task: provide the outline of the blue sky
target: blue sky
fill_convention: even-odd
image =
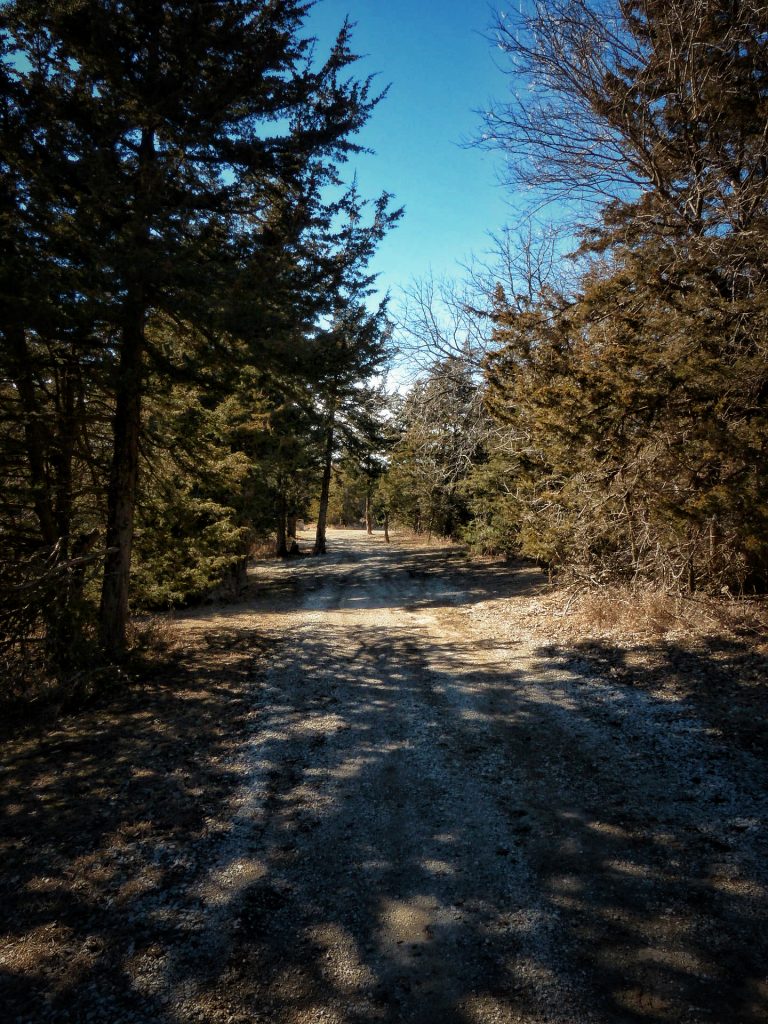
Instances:
[[[461,142],[476,133],[480,121],[475,111],[483,108],[491,97],[502,97],[508,82],[495,63],[497,53],[485,37],[491,18],[491,7],[481,0],[319,0],[307,25],[320,40],[319,56],[324,53],[347,13],[356,24],[354,50],[366,57],[358,64],[359,74],[377,73],[382,86],[390,83],[390,91],[358,140],[377,152],[349,163],[357,172],[362,195],[375,196],[384,189],[395,194],[397,204],[407,207],[402,222],[382,244],[373,264],[382,290],[390,289],[395,300],[400,287],[432,270],[436,276],[461,274],[458,264],[472,253],[481,254],[488,246],[488,231],[496,231],[510,219],[509,194],[497,184],[498,157],[461,146]]]

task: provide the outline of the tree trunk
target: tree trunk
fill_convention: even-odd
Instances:
[[[329,425],[327,429],[322,481],[315,542],[313,550],[313,555],[326,554],[326,527],[332,466],[334,435],[334,416],[332,412]]]
[[[454,497],[456,488],[453,484],[448,490],[446,495],[447,499],[446,514],[443,534],[446,537],[452,538],[454,532],[455,514],[455,506]]]
[[[288,554],[294,556],[299,554],[299,546],[297,538],[297,515],[294,509],[288,513],[286,520],[287,526],[287,540]]]
[[[77,434],[74,371],[72,366],[64,365],[60,373],[58,402],[59,412],[57,421],[56,442],[52,456],[52,462],[55,469],[55,512],[59,542],[62,548],[62,558],[69,558],[71,543],[70,535],[73,506],[73,461]]]
[[[365,514],[366,530],[368,535],[372,535],[373,533],[372,504],[370,483],[366,488],[365,509]]]
[[[72,365],[62,364],[58,377],[57,412],[53,428],[47,426],[37,397],[31,359],[23,326],[13,325],[6,332],[14,382],[16,386],[22,411],[33,504],[40,528],[40,538],[47,554],[54,554],[57,562],[66,563],[71,556],[77,558],[82,553],[72,549],[70,534],[71,530],[73,495],[72,467],[76,430],[74,371]],[[74,663],[81,629],[78,616],[84,570],[70,569],[66,576],[60,577],[54,590],[49,594],[41,611],[45,626],[47,652],[54,666],[65,670]]]
[[[154,205],[152,177],[155,160],[155,135],[152,126],[144,126],[141,131],[138,175],[136,181],[136,202],[131,249],[131,267],[126,282],[126,298],[123,305],[121,348],[115,392],[116,403],[113,424],[113,449],[108,494],[106,551],[100,610],[100,632],[102,644],[108,653],[119,655],[125,651],[129,601],[129,587],[135,513],[138,490],[139,472],[138,468],[146,321],[149,301],[146,287],[149,259],[150,220]]]
[[[141,418],[141,396],[145,311],[143,302],[134,300],[127,310],[122,336],[122,346],[116,390],[116,404],[113,425],[113,453],[108,494],[108,508],[105,561],[100,613],[101,640],[107,652],[117,656],[125,650],[128,612],[130,572],[135,512],[138,483],[138,453]]]
[[[276,546],[275,551],[277,556],[283,558],[287,556],[288,552],[286,521],[286,513],[287,503],[284,493],[281,492],[278,498],[277,505],[276,532]]]
[[[389,528],[389,518],[388,513],[386,510],[384,513],[384,538],[386,543],[390,543]]]
[[[74,499],[73,465],[79,424],[76,397],[77,374],[74,360],[70,360],[61,366],[57,379],[57,414],[49,459],[53,475],[51,484],[59,557],[65,563],[85,559],[98,541],[99,531],[94,529],[85,537],[75,538],[71,536]],[[85,649],[83,642],[83,594],[86,572],[86,562],[71,565],[55,591],[45,612],[48,649],[53,661],[61,670],[66,671],[79,665]]]

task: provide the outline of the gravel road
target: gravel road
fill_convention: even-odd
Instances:
[[[196,676],[211,674],[210,694],[221,691],[222,726],[215,750],[185,727],[185,757],[204,756],[227,785],[200,818],[160,839],[151,814],[143,838],[122,820],[84,868],[72,854],[50,856],[48,882],[80,871],[84,885],[121,850],[121,868],[91,896],[124,916],[119,931],[96,916],[52,941],[83,956],[87,936],[98,940],[79,975],[58,988],[24,948],[25,937],[10,929],[1,962],[15,1020],[29,1024],[50,1020],[306,1024],[433,1024],[662,1024],[724,1024],[768,1021],[768,949],[765,762],[760,750],[734,746],[689,700],[616,680],[521,631],[499,631],[487,610],[530,600],[542,583],[533,569],[466,562],[454,550],[384,544],[381,537],[332,530],[327,558],[257,565],[253,601],[187,614],[177,624],[190,650],[208,652],[194,661]],[[204,790],[197,770],[181,781],[194,801]],[[40,765],[40,749],[28,746],[18,755]],[[224,718],[229,697],[238,706],[235,720]],[[153,864],[159,873],[153,884],[141,886]]]

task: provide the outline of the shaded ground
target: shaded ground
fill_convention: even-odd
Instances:
[[[177,620],[177,660],[115,703],[6,744],[1,777],[0,998],[6,1021],[343,1023],[452,1022],[719,1024],[768,1021],[765,664],[737,639],[695,650],[679,645],[630,650],[602,643],[554,642],[545,622],[531,623],[540,579],[528,568],[466,563],[456,551],[384,545],[379,537],[337,533],[329,557],[256,567],[253,597],[239,606],[201,610]]]

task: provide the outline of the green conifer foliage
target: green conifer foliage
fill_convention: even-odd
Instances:
[[[175,414],[203,403],[208,417],[247,365],[298,376],[307,365],[302,353],[322,320],[359,279],[362,256],[389,217],[387,196],[378,201],[376,230],[354,227],[339,235],[338,216],[357,202],[328,198],[339,182],[339,165],[358,148],[353,138],[378,101],[369,81],[354,78],[349,26],[345,24],[326,59],[318,62],[301,26],[309,7],[298,1],[235,0],[214,4],[185,0],[16,0],[3,5],[0,115],[8,144],[3,149],[2,223],[7,255],[2,264],[2,370],[9,384],[12,413],[3,429],[15,454],[5,464],[18,496],[16,516],[45,560],[51,552],[64,565],[79,527],[103,529],[99,548],[106,549],[101,595],[100,632],[104,648],[117,654],[124,646],[136,515],[140,500],[149,509],[151,488],[142,489],[143,448],[157,381],[175,382],[168,423],[169,443],[179,436]],[[159,321],[178,325],[180,339],[196,334],[196,343],[169,356],[153,326]],[[223,509],[238,505],[212,497],[188,476],[181,488],[186,503],[212,501]],[[86,502],[74,482],[90,475],[91,491]],[[240,526],[221,539],[229,552]],[[339,238],[354,258],[338,259]],[[144,533],[142,566],[149,552]]]
[[[691,4],[628,0],[602,6],[585,0],[558,0],[554,5],[539,3],[499,28],[517,70],[539,85],[496,111],[496,139],[509,153],[512,176],[549,192],[597,199],[597,215],[583,233],[582,253],[592,261],[571,295],[553,296],[541,290],[526,309],[502,299],[496,307],[496,352],[487,362],[488,406],[508,432],[511,460],[504,502],[517,549],[556,565],[577,565],[594,580],[613,573],[650,575],[673,586],[739,589],[768,583],[765,452],[768,405],[768,355],[766,351],[768,170],[768,24],[763,4],[698,0]]]
[[[435,365],[431,373],[408,392],[395,419],[399,437],[392,447],[389,467],[384,487],[393,516],[416,531],[448,537],[458,536],[469,520],[466,482],[475,466],[485,461],[488,420],[483,408],[482,390],[474,378],[471,363],[458,356],[452,356]]]

